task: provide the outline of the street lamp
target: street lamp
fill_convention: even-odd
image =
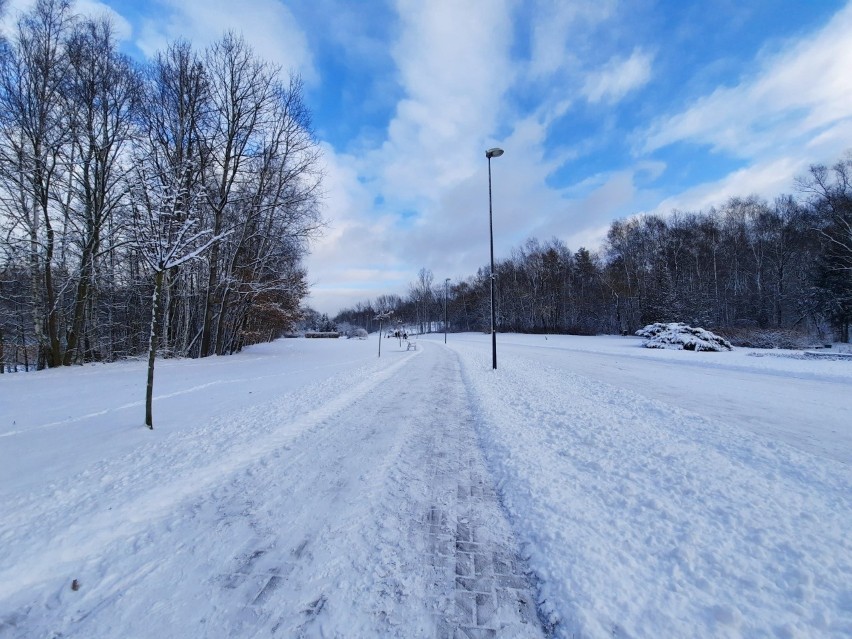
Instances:
[[[492,353],[492,361],[493,369],[497,370],[496,332],[495,321],[495,294],[494,290],[495,282],[494,255],[493,232],[492,198],[491,175],[491,159],[502,156],[505,150],[496,147],[487,150],[486,155],[488,162],[489,205],[489,222],[490,244],[490,279],[491,315]]]
[[[373,319],[379,321],[379,335],[378,354],[379,359],[381,355],[382,329],[382,324],[384,320],[389,320],[393,312],[394,311],[389,311],[382,313],[378,313]]]
[[[451,278],[445,278],[445,302],[444,307],[445,305],[444,311],[445,345],[447,342],[447,298],[448,284]]]

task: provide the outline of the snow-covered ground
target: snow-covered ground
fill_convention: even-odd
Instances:
[[[406,637],[481,636],[530,637],[852,637],[852,361],[805,360],[738,349],[726,354],[642,349],[637,338],[499,335],[497,372],[492,370],[488,335],[423,337],[416,352],[385,339],[379,360],[375,335],[369,340],[283,340],[225,358],[157,362],[153,433],[143,427],[144,363],[135,362],[0,376],[0,637]]]

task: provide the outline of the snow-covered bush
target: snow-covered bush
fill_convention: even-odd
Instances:
[[[351,323],[347,322],[338,322],[335,330],[343,335],[348,338],[352,338],[355,327]]]
[[[699,351],[715,351],[732,350],[732,345],[725,339],[705,329],[691,327],[683,323],[657,323],[648,325],[637,331],[636,335],[647,338],[644,347],[651,348]]]
[[[348,322],[341,322],[337,324],[337,332],[349,339],[367,339],[369,333],[363,327],[355,326]]]

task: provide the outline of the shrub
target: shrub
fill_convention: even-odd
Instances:
[[[768,329],[733,327],[718,330],[735,346],[768,349],[803,349],[812,345],[815,341],[803,332],[789,329]]]
[[[725,339],[713,333],[702,328],[695,328],[679,323],[657,323],[648,325],[635,332],[638,336],[648,338],[643,346],[650,348],[671,349],[697,351],[717,351],[732,350],[732,344]]]

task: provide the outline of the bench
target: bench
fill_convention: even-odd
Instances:
[[[417,350],[417,346],[415,342],[408,340],[406,342],[407,346],[406,350]]]

